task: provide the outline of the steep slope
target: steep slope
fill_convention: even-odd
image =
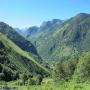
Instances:
[[[31,43],[28,41],[23,37],[16,32],[13,28],[6,24],[2,22],[0,22],[0,32],[1,32],[7,36],[9,38],[22,49],[28,52],[33,53],[37,55],[37,52],[35,48],[32,43]]]
[[[33,75],[36,74],[34,73],[44,75],[45,73],[49,73],[49,71],[35,60],[32,56],[32,54],[31,56],[28,52],[24,51],[21,49],[11,41],[11,40],[1,33],[0,34],[0,63],[1,67],[9,68],[13,73],[18,71],[20,73],[25,73]],[[0,73],[4,72],[3,71],[3,69],[1,69]],[[9,78],[8,76],[7,78]]]
[[[49,30],[46,30],[46,32],[43,28],[42,31],[44,32],[39,35],[37,33],[37,38],[35,38],[31,39],[31,40],[36,47],[39,53],[44,60],[51,61],[56,61],[63,60],[67,59],[72,58],[88,51],[90,51],[90,41],[89,43],[90,35],[90,14],[82,13],[80,13],[73,17],[56,26],[55,26]]]
[[[27,40],[22,36],[19,34],[11,27],[7,24],[2,22],[0,22],[0,32],[4,34],[5,35],[18,46],[25,51],[29,52],[35,60],[36,60],[40,63],[42,63],[42,59],[41,58],[37,52],[36,48],[35,47],[31,42]]]

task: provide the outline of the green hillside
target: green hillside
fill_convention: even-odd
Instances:
[[[37,76],[38,74],[43,75],[46,73],[48,74],[49,73],[48,69],[47,69],[40,64],[36,61],[35,60],[28,52],[24,51],[21,49],[11,41],[11,40],[1,33],[0,34],[0,53],[1,51],[0,56],[0,62],[1,68],[3,66],[10,69],[10,71],[15,72],[13,71],[17,72],[18,70],[18,72],[23,74],[24,73],[34,75],[36,72]],[[3,68],[1,71],[2,74],[3,70]],[[9,78],[8,76],[7,78]]]
[[[1,32],[5,35],[17,45],[22,49],[30,53],[36,57],[37,60],[39,57],[39,62],[41,58],[40,57],[38,54],[36,49],[33,44],[29,41],[28,41],[14,30],[12,27],[7,24],[3,22],[0,22],[0,32]]]

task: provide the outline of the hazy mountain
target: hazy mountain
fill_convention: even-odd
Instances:
[[[33,38],[39,31],[39,27],[33,26],[29,28],[23,33],[26,33],[22,35],[28,38]]]
[[[63,21],[58,19],[54,19],[50,21],[45,21],[41,24],[40,29],[41,30],[53,30],[51,28],[57,27],[56,26],[61,24]]]
[[[18,31],[17,27],[15,30],[20,34],[29,40],[31,39],[37,38],[39,36],[43,34],[41,33],[47,32],[51,30],[51,28],[55,28],[54,27],[59,25],[59,24],[63,22],[63,21],[58,19],[54,19],[50,21],[44,21],[41,25],[40,27],[34,26],[31,27],[25,30],[21,30],[19,29]],[[33,40],[31,40],[31,41],[32,41]]]

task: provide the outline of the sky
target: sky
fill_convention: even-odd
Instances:
[[[46,21],[54,19],[60,19],[62,20],[67,19],[73,16],[74,16],[79,13],[90,13],[90,0],[0,0],[0,21],[2,21],[6,23],[15,28],[15,27],[22,28],[26,28],[28,27],[37,25],[38,26],[44,21]]]

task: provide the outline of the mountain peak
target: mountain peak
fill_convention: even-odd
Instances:
[[[31,26],[33,27],[29,27],[27,30],[27,33],[30,34],[30,35],[35,33],[38,32],[39,28],[40,27],[35,26]]]
[[[90,15],[87,13],[80,13],[76,15],[80,16],[85,15]]]
[[[73,22],[76,23],[74,22],[78,23],[87,18],[90,17],[90,14],[86,13],[78,13],[78,14],[70,19],[72,23]]]
[[[84,18],[90,16],[90,14],[84,13],[80,13],[75,16],[77,18]]]
[[[47,28],[55,26],[60,24],[61,22],[62,24],[62,20],[58,19],[53,19],[50,21],[44,21],[40,27],[43,31],[43,29],[47,29]]]

